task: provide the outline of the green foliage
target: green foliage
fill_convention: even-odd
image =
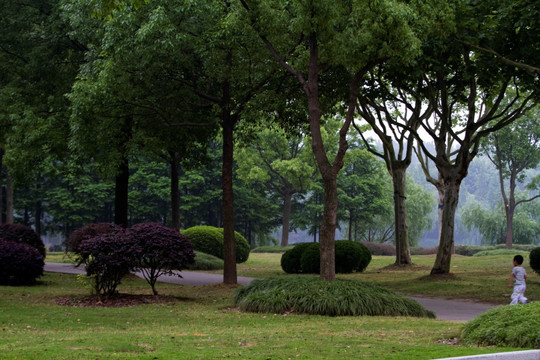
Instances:
[[[538,274],[540,275],[540,247],[536,247],[530,252],[529,257],[530,265],[533,270]]]
[[[196,256],[194,262],[191,264],[187,264],[186,269],[191,270],[222,270],[224,267],[224,261],[221,259],[215,256],[198,251],[195,252]]]
[[[280,263],[283,270],[287,273],[299,273],[302,271],[301,262],[301,258],[304,251],[309,247],[310,247],[312,243],[301,243],[294,246],[294,247],[288,250],[282,255]]]
[[[528,255],[528,252],[520,250],[514,249],[497,249],[493,250],[486,250],[477,252],[473,255],[471,256],[477,257],[481,256],[500,255],[517,255],[519,254],[524,256],[524,257]]]
[[[217,228],[212,226],[195,226],[181,231],[181,235],[182,234],[187,237],[192,244],[194,250],[206,253],[217,257],[223,260],[223,237]]]
[[[470,345],[487,346],[534,348],[540,348],[540,302],[533,302],[525,305],[502,306],[492,309],[465,324],[461,335],[463,342]]]
[[[318,243],[309,243],[308,247],[304,248],[300,258],[300,262],[301,272],[305,274],[320,274],[320,251]]]
[[[194,250],[203,252],[217,257],[223,260],[223,228],[218,228],[211,226],[202,225],[200,226],[195,226],[181,231],[181,233],[189,239],[193,246]],[[246,239],[239,233],[235,231],[235,246],[236,262],[241,263],[246,262],[249,256],[250,248]]]
[[[415,301],[375,285],[358,281],[339,279],[331,282],[309,277],[300,277],[299,276],[275,279],[255,280],[245,286],[238,288],[235,294],[235,304],[244,311],[270,313],[281,313],[290,312],[315,315],[336,316],[410,316],[435,318],[435,314],[425,309]]]
[[[281,258],[281,265],[283,270],[288,273],[320,273],[320,252],[318,243],[303,243],[297,245],[293,248],[286,251]],[[354,271],[362,272],[369,264],[372,258],[371,253],[367,247],[360,243],[347,240],[339,240],[335,242],[335,253],[336,273],[350,273]]]

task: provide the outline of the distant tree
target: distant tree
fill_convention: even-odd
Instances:
[[[265,185],[268,190],[277,194],[282,200],[282,227],[281,246],[287,246],[288,242],[292,204],[292,199],[295,194],[307,191],[310,187],[315,177],[315,168],[312,160],[312,156],[302,136],[288,136],[284,130],[277,128],[262,128],[257,134],[252,144],[240,148],[237,160],[239,167],[238,172],[239,176],[247,181],[255,181]]]
[[[507,127],[489,135],[482,144],[482,149],[497,169],[499,174],[500,190],[504,206],[506,221],[506,228],[505,243],[507,248],[512,248],[514,225],[514,214],[517,206],[540,197],[538,193],[525,198],[516,199],[515,193],[517,185],[526,181],[526,169],[536,169],[540,161],[540,125],[538,119],[540,111],[537,107],[534,111],[530,111],[523,117]],[[537,185],[534,180],[528,186],[536,189]]]
[[[338,177],[338,200],[340,204],[340,212],[343,212],[342,221],[347,224],[348,240],[358,240],[358,236],[376,217],[386,213],[389,206],[388,190],[387,183],[388,179],[385,172],[384,163],[371,154],[367,150],[357,147],[348,150],[344,160],[344,166]]]

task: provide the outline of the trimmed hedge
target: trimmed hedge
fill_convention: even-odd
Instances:
[[[45,246],[40,236],[30,227],[24,225],[16,224],[4,224],[0,226],[0,237],[6,241],[11,241],[19,243],[26,244],[32,247],[38,251],[40,255],[44,258],[46,257],[46,251]]]
[[[371,261],[372,256],[368,248],[361,243],[345,240],[337,240],[335,243],[335,259],[336,273],[350,273],[354,271],[363,272]],[[283,270],[288,273],[320,273],[320,252],[318,243],[304,243],[296,246],[283,254],[281,260],[281,265]]]
[[[43,275],[44,259],[42,255],[34,248],[27,244],[10,241],[6,241],[0,238],[0,285],[33,285],[39,277]]]
[[[223,229],[211,226],[206,226],[203,225],[199,226],[195,226],[181,231],[182,234],[187,237],[193,246],[194,250],[215,256],[221,259],[224,259],[223,252]],[[235,247],[236,263],[242,263],[248,260],[250,249],[248,242],[242,235],[235,231]]]

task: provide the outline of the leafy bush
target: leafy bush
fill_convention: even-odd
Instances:
[[[320,252],[318,243],[304,243],[298,245],[284,253],[281,259],[281,265],[284,271],[288,273],[320,273]],[[335,243],[335,255],[336,273],[350,273],[354,271],[363,272],[368,265],[372,258],[371,254],[367,247],[360,243],[346,240],[337,240]]]
[[[510,347],[540,348],[540,314],[540,302],[534,302],[525,305],[501,306],[491,309],[465,324],[461,336],[464,343],[472,345]]]
[[[396,254],[396,250],[394,245],[389,243],[384,243],[366,242],[362,242],[363,245],[367,247],[371,254],[375,255],[390,256],[395,256]]]
[[[89,238],[104,234],[119,232],[123,229],[121,226],[115,224],[109,223],[93,223],[79,228],[72,232],[68,240],[67,245],[67,251],[71,251],[77,253],[79,246],[83,240]]]
[[[438,248],[439,247],[426,247],[414,246],[416,247],[412,247],[410,250],[411,255],[430,255],[437,254]]]
[[[122,229],[116,232],[107,233],[84,239],[78,247],[77,260],[77,265],[86,264],[86,273],[92,280],[94,291],[99,296],[103,295],[110,296],[115,294],[117,286],[121,283],[122,278],[135,268],[136,263],[134,253],[136,249],[135,243],[129,231]]]
[[[250,248],[249,244],[245,238],[245,237],[236,231],[235,232],[235,251],[236,263],[243,263],[247,261],[249,257],[250,252]],[[224,228],[218,228],[220,232],[222,241],[223,244]]]
[[[535,247],[537,248],[532,249],[529,255],[529,259],[531,268],[538,274],[540,275],[540,247]]]
[[[194,250],[203,252],[217,257],[224,260],[223,251],[223,229],[210,226],[195,226],[184,230],[180,232],[185,235],[192,244]],[[248,242],[242,235],[235,231],[235,248],[236,262],[241,263],[247,261],[250,251]]]
[[[281,266],[283,270],[287,273],[299,273],[302,271],[301,262],[301,257],[305,249],[314,243],[300,243],[295,245],[292,249],[287,250],[281,257]]]
[[[196,256],[193,263],[186,266],[186,269],[193,270],[220,270],[224,269],[224,261],[218,257],[208,254],[202,252],[196,251]]]
[[[334,316],[357,316],[361,315],[380,316],[411,316],[435,318],[434,313],[423,308],[418,302],[372,284],[353,280],[346,280],[340,279],[330,282],[317,278],[307,277],[287,277],[252,281],[247,285],[237,289],[235,295],[235,305],[245,311],[271,313],[280,313],[291,312],[307,314]]]
[[[195,254],[191,244],[187,238],[176,230],[157,223],[142,223],[135,225],[131,228],[131,235],[135,243],[134,252],[136,263],[136,267],[142,274],[151,287],[154,295],[158,294],[155,288],[155,284],[159,276],[167,274],[172,275],[174,274],[173,270],[181,270],[194,261]]]
[[[305,247],[301,256],[300,259],[301,273],[307,273],[316,274],[320,273],[320,249],[318,243],[309,243],[309,246]]]
[[[37,278],[43,275],[44,259],[42,255],[34,248],[28,244],[11,241],[6,241],[0,238],[0,285],[30,285],[35,283]]]
[[[456,245],[455,248],[455,253],[464,256],[472,256],[478,252],[488,250],[488,247],[484,246],[461,245]]]
[[[4,224],[0,226],[0,237],[6,241],[11,241],[19,243],[26,244],[32,247],[38,251],[40,255],[44,258],[46,257],[46,251],[45,246],[40,236],[31,228],[27,226],[16,224]]]

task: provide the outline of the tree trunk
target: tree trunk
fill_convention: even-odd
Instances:
[[[228,114],[224,119],[222,124],[223,130],[223,151],[222,180],[223,202],[223,218],[224,240],[224,284],[237,284],[237,275],[235,249],[234,230],[234,206],[233,183],[233,159],[234,143],[233,138],[234,122]]]
[[[116,224],[124,227],[128,227],[128,201],[129,179],[129,164],[126,156],[124,156],[118,170],[115,181],[115,199],[114,222]]]
[[[335,232],[337,220],[338,201],[337,182],[337,173],[335,176],[331,177],[326,176],[326,179],[323,179],[325,192],[323,220],[321,226],[319,237],[320,255],[320,266],[321,278],[326,281],[331,281],[335,280]]]
[[[406,167],[401,166],[392,167],[392,176],[394,192],[395,229],[396,260],[395,265],[408,265],[412,264],[410,250],[408,231],[406,205]]]
[[[6,223],[9,224],[13,224],[14,222],[14,196],[12,179],[9,173],[9,171],[6,171]]]
[[[441,233],[440,237],[438,250],[435,262],[431,272],[432,275],[439,274],[448,274],[450,271],[450,265],[454,242],[454,228],[455,214],[458,203],[460,184],[460,180],[458,180],[453,177],[447,178],[445,176],[444,183],[444,195],[442,207]]]
[[[507,249],[511,249],[513,242],[513,219],[516,205],[515,196],[516,179],[516,175],[513,171],[510,176],[509,187],[509,194],[508,199],[504,198],[505,202],[506,227],[505,244]]]
[[[39,235],[41,236],[41,219],[43,211],[42,202],[43,201],[37,201],[35,205],[35,232]]]
[[[179,161],[175,154],[171,154],[171,160],[170,164],[171,174],[170,194],[171,198],[171,220],[172,226],[175,230],[180,231],[180,203],[179,180]]]
[[[284,197],[283,219],[282,220],[282,229],[281,246],[283,247],[288,246],[290,221],[292,201],[292,194],[285,192]]]

